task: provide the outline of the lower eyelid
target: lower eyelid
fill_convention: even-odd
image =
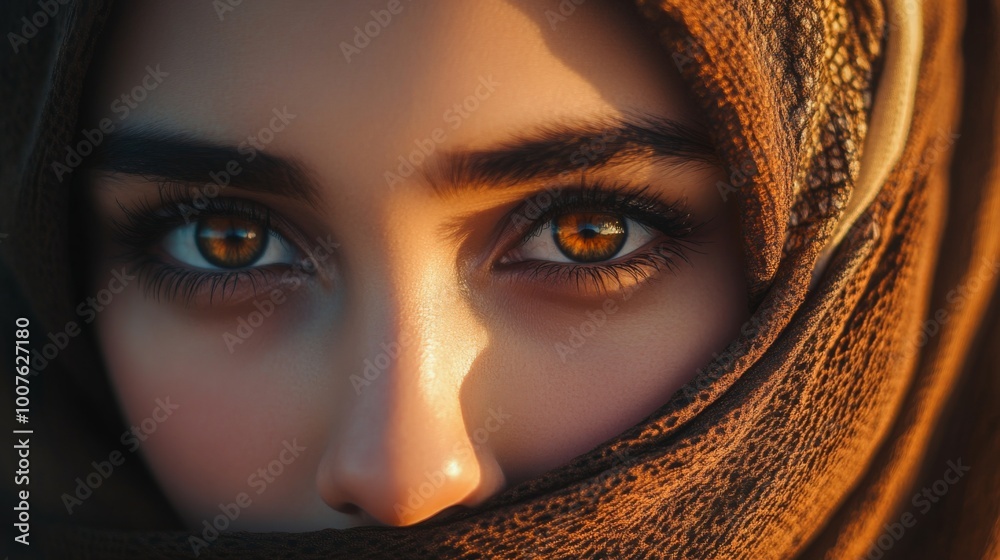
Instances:
[[[311,267],[305,262],[312,261],[312,267],[320,267],[303,248],[310,246],[296,225],[275,213],[262,203],[243,199],[213,199],[213,206],[201,210],[192,224],[189,216],[179,212],[178,207],[192,206],[183,193],[162,194],[157,204],[144,200],[125,204],[119,201],[108,219],[112,225],[106,234],[110,249],[108,257],[130,268],[138,274],[137,284],[147,297],[160,301],[200,307],[215,304],[236,305],[267,291],[284,286],[296,289],[318,273],[322,279],[322,286],[328,289],[333,286],[332,270]],[[231,215],[265,225],[269,236],[268,247],[254,265],[241,269],[219,268],[204,260],[194,241],[193,230],[201,217]],[[177,259],[164,249],[165,242],[171,237],[183,241],[185,234],[187,255],[196,257],[195,261]],[[116,218],[119,211],[125,215]]]
[[[151,261],[143,264],[138,270],[139,284],[149,297],[171,303],[178,301],[183,305],[192,305],[197,306],[219,304],[238,305],[282,284],[284,271],[263,267],[224,272],[183,268],[160,262]]]
[[[544,287],[551,287],[555,284],[575,283],[579,287],[582,279],[587,282],[582,295],[606,294],[611,291],[634,288],[666,272],[678,273],[681,264],[691,264],[687,251],[701,252],[695,247],[700,241],[681,240],[662,235],[627,254],[599,263],[566,263],[549,261],[531,260],[496,264],[493,269],[502,279],[517,281],[525,279],[533,283],[539,283]],[[564,287],[552,288],[565,294]]]
[[[533,290],[537,289],[549,296],[590,299],[596,297],[606,297],[613,294],[637,288],[657,276],[657,271],[650,271],[648,267],[633,266],[630,270],[619,265],[577,266],[554,263],[538,262],[519,270],[515,269],[505,272],[506,281],[517,287],[527,287]]]

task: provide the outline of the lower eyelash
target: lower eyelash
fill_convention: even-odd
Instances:
[[[159,301],[178,300],[186,304],[200,297],[208,297],[208,304],[233,296],[243,284],[249,283],[252,296],[256,296],[260,287],[272,286],[278,279],[279,273],[294,269],[292,265],[272,265],[234,270],[200,270],[171,264],[151,252],[151,248],[173,229],[185,224],[187,217],[180,207],[196,208],[183,187],[163,183],[159,191],[160,205],[156,208],[144,200],[130,209],[119,203],[126,220],[113,223],[112,238],[125,249],[116,259],[133,265],[138,275],[138,284],[143,287],[146,296]],[[236,216],[258,223],[268,231],[269,235],[278,235],[271,225],[272,216],[266,207],[245,199],[209,199],[208,207],[197,209],[193,220],[217,215]]]
[[[529,261],[512,265],[513,271],[524,278],[532,281],[545,280],[554,280],[561,283],[575,283],[575,287],[582,292],[588,292],[588,284],[598,293],[605,295],[618,291],[624,291],[651,278],[664,269],[677,273],[681,261],[690,264],[687,251],[702,253],[692,246],[700,242],[692,240],[666,239],[647,249],[640,249],[620,262],[593,264],[570,264],[545,261]]]
[[[146,296],[157,301],[178,301],[184,304],[188,304],[207,292],[209,306],[217,299],[224,302],[227,297],[232,297],[240,286],[249,282],[252,297],[255,297],[260,289],[272,286],[280,281],[284,272],[300,268],[299,266],[271,265],[235,270],[202,270],[177,266],[166,262],[154,255],[144,254],[129,260],[135,268],[137,282],[142,288]]]
[[[186,304],[194,300],[207,291],[208,303],[212,304],[216,297],[223,300],[234,295],[241,283],[250,282],[253,297],[258,294],[258,285],[266,287],[274,284],[279,278],[280,269],[262,267],[220,272],[207,270],[187,269],[166,263],[151,255],[136,263],[137,280],[147,296],[158,301],[179,301]]]
[[[692,247],[702,242],[690,236],[704,224],[691,225],[690,216],[682,202],[666,204],[646,192],[648,187],[639,189],[623,186],[607,186],[595,183],[578,189],[565,198],[558,198],[533,220],[536,225],[521,235],[522,241],[536,232],[555,216],[564,212],[595,210],[619,214],[651,225],[665,237],[649,248],[636,251],[618,262],[591,264],[572,264],[543,261],[524,261],[503,266],[529,280],[555,280],[566,283],[575,282],[577,289],[587,290],[588,285],[603,293],[641,283],[664,269],[676,272],[680,261],[690,262],[686,251],[700,252]],[[206,292],[210,305],[218,293],[221,300],[234,294],[241,283],[249,282],[255,296],[259,285],[274,285],[280,271],[292,270],[292,266],[276,265],[227,271],[214,271],[191,269],[169,264],[149,252],[149,247],[185,219],[179,209],[181,205],[193,206],[185,191],[165,184],[160,187],[161,207],[157,210],[144,201],[131,210],[121,206],[127,221],[115,224],[114,236],[127,249],[121,260],[133,263],[147,295],[158,300],[179,299],[188,303]],[[207,215],[237,215],[262,224],[271,232],[270,215],[267,208],[247,201],[224,199],[210,201],[211,206],[199,211]]]
[[[519,236],[518,246],[560,214],[581,211],[600,211],[628,217],[659,232],[662,236],[653,246],[638,250],[616,262],[612,261],[595,264],[575,264],[545,261],[524,261],[500,265],[505,269],[514,271],[528,280],[552,280],[576,284],[576,288],[585,292],[589,284],[599,293],[609,293],[614,289],[621,290],[649,279],[664,269],[677,273],[680,261],[690,264],[688,252],[702,253],[695,248],[704,241],[695,236],[707,222],[693,223],[683,200],[667,204],[648,192],[650,187],[634,188],[627,186],[592,183],[562,198],[554,199],[552,204],[543,209],[540,217],[534,218],[532,227]],[[528,221],[522,215],[515,220]]]

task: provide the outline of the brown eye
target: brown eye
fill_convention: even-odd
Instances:
[[[215,266],[223,268],[243,268],[253,265],[266,250],[268,237],[266,228],[257,223],[236,217],[218,217],[207,217],[199,221],[195,234],[197,248],[206,261]]]
[[[556,217],[552,223],[553,238],[558,248],[563,255],[576,262],[595,262],[607,260],[615,256],[623,247],[628,236],[625,220],[615,214],[588,212],[573,212]]]

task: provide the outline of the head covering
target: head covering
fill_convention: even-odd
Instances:
[[[504,491],[478,508],[408,528],[367,527],[299,533],[224,532],[198,557],[401,558],[977,558],[1000,558],[1000,315],[996,288],[1000,267],[1000,46],[1000,5],[983,2],[966,6],[907,0],[732,2],[724,0],[637,0],[637,8],[665,46],[664,64],[675,64],[703,111],[730,179],[715,186],[740,212],[752,315],[731,344],[656,412],[617,437],[541,476]],[[77,116],[85,71],[110,9],[107,2],[66,5],[3,62],[2,211],[3,250],[11,287],[21,290],[41,328],[54,333],[73,316],[71,181],[59,182],[50,167],[79,132]],[[39,409],[47,434],[36,434],[41,494],[32,507],[55,524],[45,542],[59,558],[192,558],[191,533],[148,504],[164,500],[135,460],[97,494],[106,504],[69,518],[58,500],[90,462],[112,449],[122,429],[106,387],[93,380],[104,375],[91,339],[69,345],[40,375]],[[32,2],[9,2],[3,19],[11,29],[38,7]]]

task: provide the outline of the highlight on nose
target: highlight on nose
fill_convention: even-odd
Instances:
[[[440,514],[446,514],[462,507],[473,507],[484,501],[500,488],[502,480],[499,469],[489,452],[482,458],[463,433],[464,440],[455,441],[451,446],[439,447],[422,454],[406,455],[387,449],[379,450],[377,442],[352,449],[345,448],[324,458],[321,468],[319,486],[324,500],[332,509],[383,525],[398,526],[412,525]],[[444,439],[426,432],[425,435],[444,443]]]
[[[461,350],[436,348],[435,359],[428,359],[428,338],[415,336],[412,344],[401,345],[395,358],[381,375],[352,398],[344,420],[330,438],[318,468],[316,485],[321,497],[332,508],[386,525],[403,526],[420,522],[457,506],[475,507],[502,488],[504,477],[492,450],[493,441],[509,416],[498,408],[466,411],[470,419],[467,427],[461,399],[461,382],[473,362],[471,357],[460,358]]]
[[[359,323],[355,335],[355,352],[340,358],[354,365],[350,368],[338,367],[344,386],[335,429],[330,435],[317,471],[316,487],[325,503],[337,510],[391,526],[412,525],[455,508],[477,506],[502,488],[504,477],[492,450],[508,416],[494,411],[501,408],[462,394],[474,377],[477,358],[488,345],[488,335],[461,292],[454,289],[452,274],[443,274],[435,259],[389,248],[385,251],[395,265],[389,270],[373,270],[371,276],[380,280],[367,287],[365,299],[358,304]]]

